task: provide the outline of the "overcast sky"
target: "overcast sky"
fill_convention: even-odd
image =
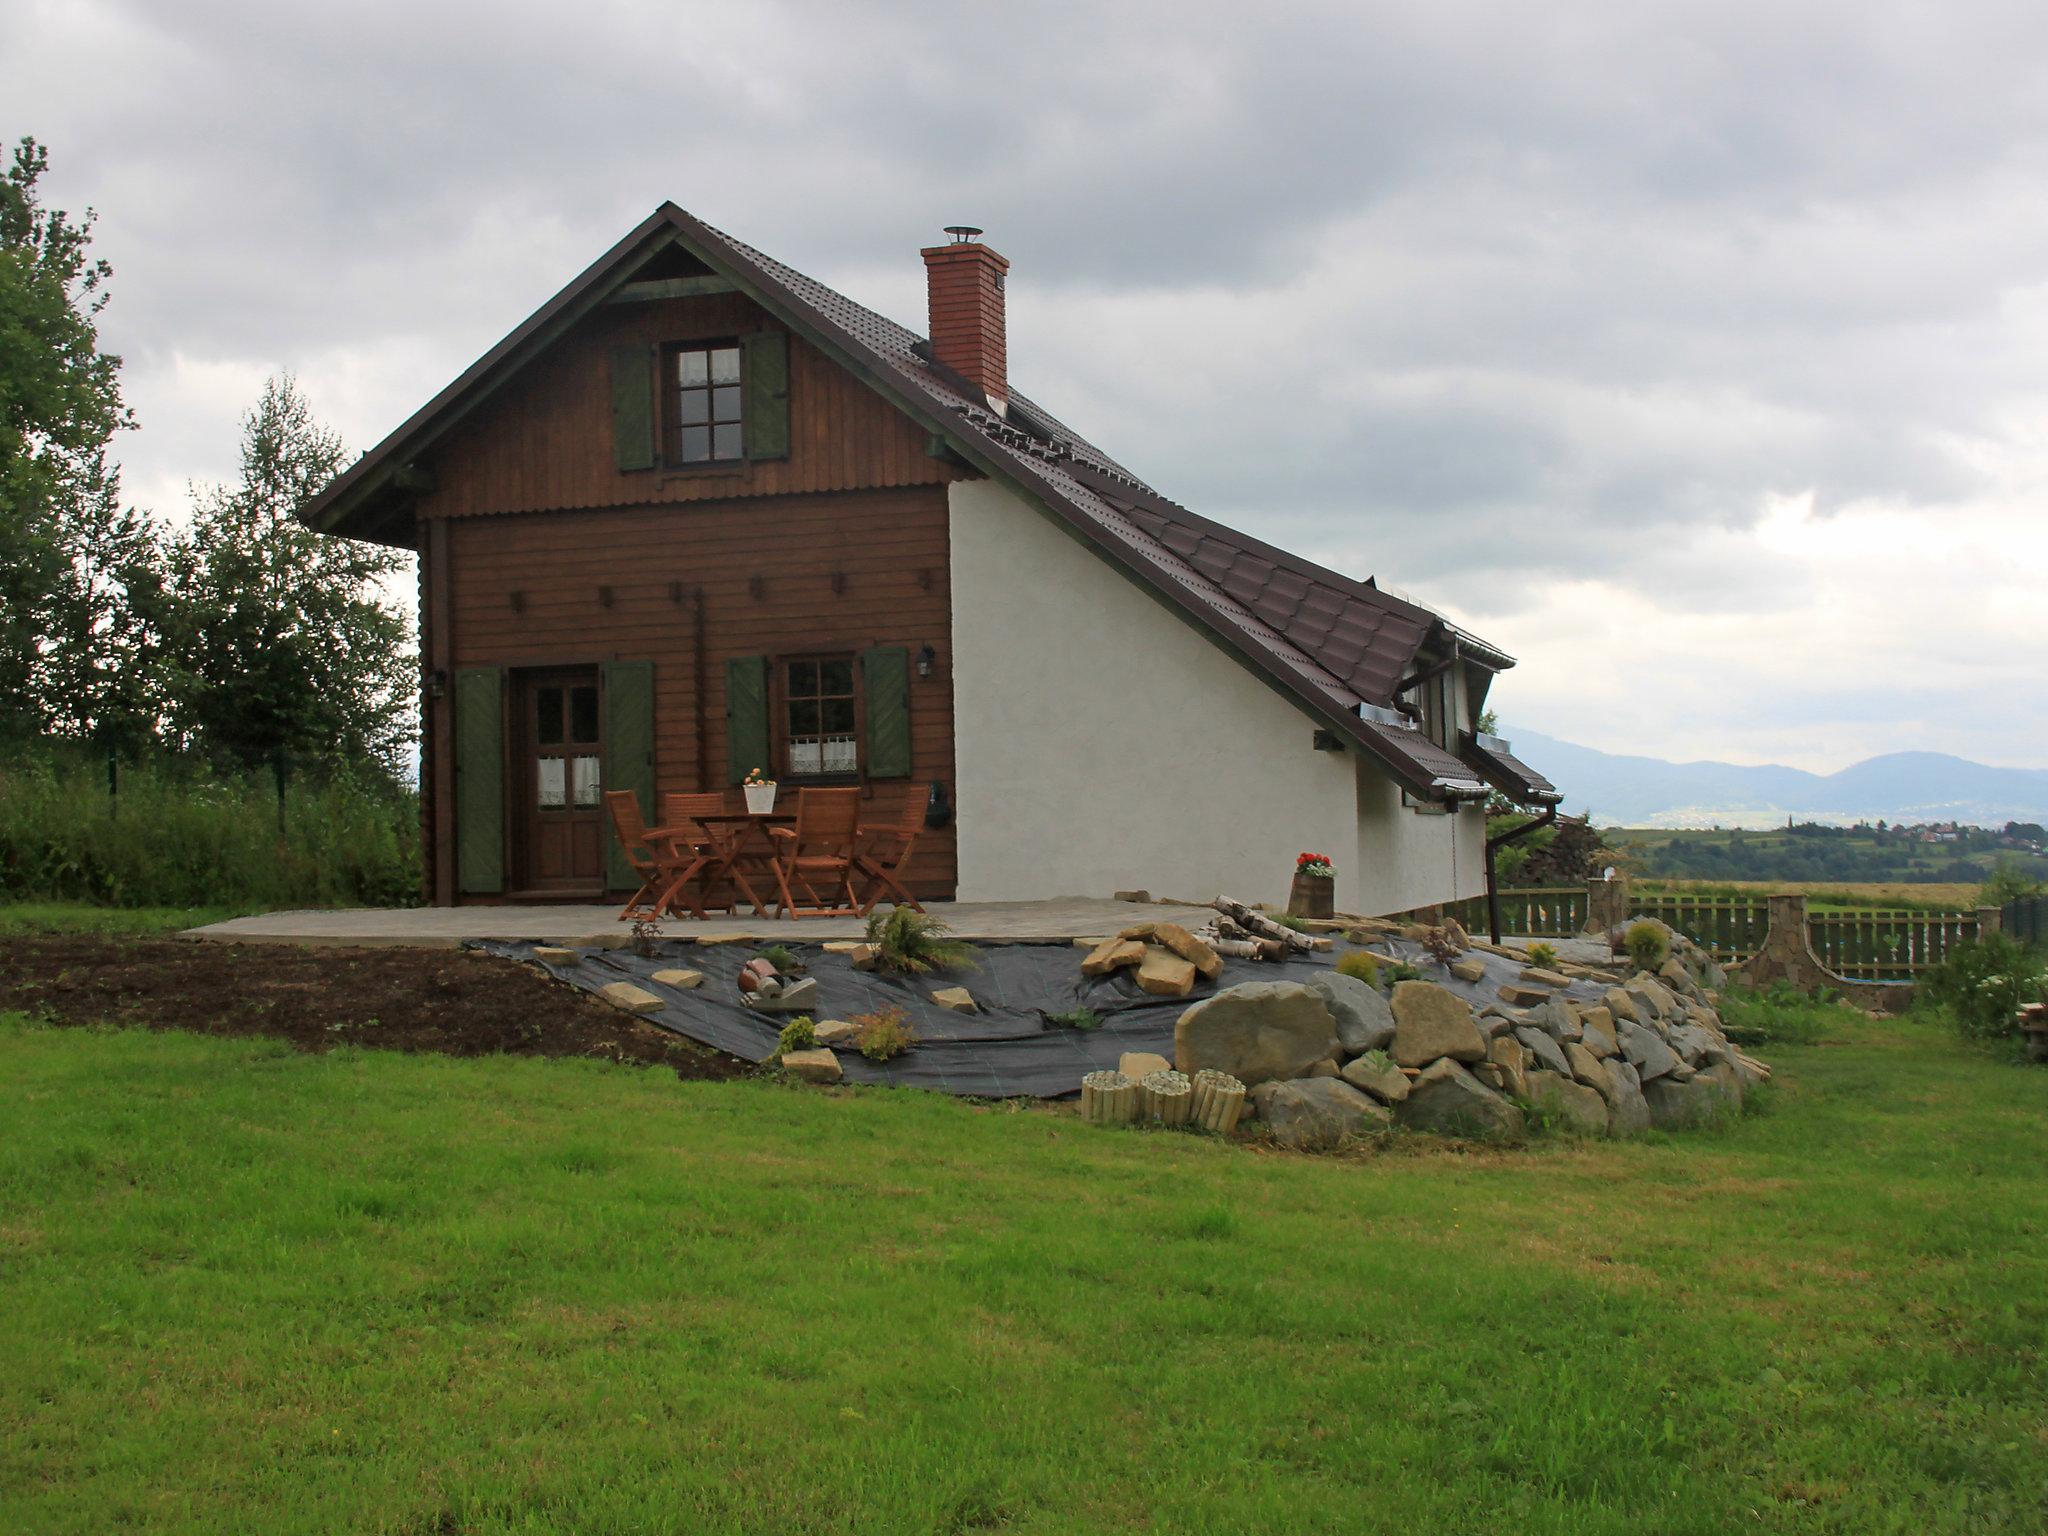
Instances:
[[[2036,4],[1713,4],[1101,5],[356,4],[0,0],[0,133],[50,147],[49,201],[100,210],[97,248],[117,269],[104,327],[142,426],[119,444],[132,499],[176,514],[189,481],[233,474],[239,420],[268,374],[288,368],[353,447],[368,448],[665,198],[922,331],[921,245],[968,221],[1010,258],[1009,346],[1014,383],[1188,506],[1432,605],[1521,658],[1494,693],[1505,719],[1608,750],[1833,769],[1888,749],[1938,749],[2001,764],[2048,766],[2048,9]]]

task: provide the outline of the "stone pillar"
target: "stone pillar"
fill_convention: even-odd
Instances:
[[[1998,907],[1977,907],[1976,911],[1977,923],[1977,934],[1980,939],[1990,934],[2002,931],[2003,909]]]
[[[1629,917],[1629,889],[1627,877],[1618,875],[1613,879],[1595,878],[1587,882],[1588,906],[1586,934],[1602,937],[1622,925]]]
[[[1777,893],[1768,898],[1768,929],[1762,949],[1741,966],[1742,974],[1752,983],[1761,987],[1782,979],[1805,991],[1840,983],[1823,965],[1811,947],[1807,918],[1806,897],[1800,893]]]

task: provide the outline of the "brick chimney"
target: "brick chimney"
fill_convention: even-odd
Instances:
[[[1008,260],[978,240],[982,230],[968,226],[948,226],[952,242],[921,250],[927,268],[930,336],[934,359],[978,387],[999,413],[1007,408],[1005,281]]]

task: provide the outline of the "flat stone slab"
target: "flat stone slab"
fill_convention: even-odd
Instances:
[[[682,989],[693,989],[701,985],[704,979],[703,973],[697,970],[673,968],[654,972],[651,979],[658,983]]]
[[[607,984],[598,991],[598,997],[608,1004],[623,1011],[637,1015],[659,1012],[665,1005],[659,996],[631,982],[621,981]]]
[[[580,963],[582,956],[581,952],[575,949],[559,946],[538,946],[533,952],[534,959],[544,964],[565,965]]]
[[[842,1081],[843,1072],[837,1057],[830,1049],[816,1048],[783,1053],[781,1064],[783,1070],[805,1081],[828,1084]]]

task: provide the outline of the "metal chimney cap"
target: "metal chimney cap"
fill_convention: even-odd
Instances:
[[[969,243],[975,241],[984,231],[979,227],[964,225],[945,226],[944,232],[953,237],[953,243]]]

